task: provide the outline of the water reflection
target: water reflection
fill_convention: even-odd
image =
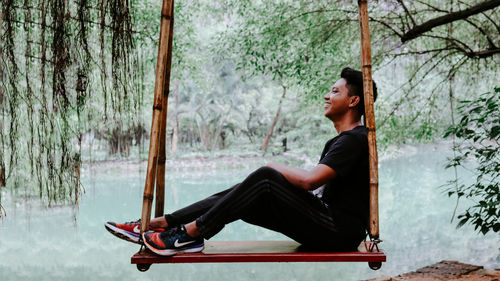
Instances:
[[[137,218],[140,214],[144,181],[144,164],[117,163],[116,167],[88,170],[83,178],[86,189],[78,209],[67,207],[43,208],[33,200],[9,200],[10,194],[3,194],[3,201],[8,215],[0,225],[0,280],[97,280],[101,279],[120,280],[340,280],[357,280],[383,275],[394,275],[445,259],[484,265],[490,268],[500,268],[499,235],[490,234],[486,236],[478,235],[469,227],[455,229],[455,223],[449,223],[455,203],[453,199],[448,198],[439,187],[453,176],[452,171],[443,169],[446,155],[441,147],[427,146],[405,151],[398,158],[383,160],[380,164],[380,210],[382,246],[388,255],[388,260],[378,272],[371,271],[365,263],[309,263],[153,265],[147,273],[139,273],[134,266],[129,264],[131,256],[139,246],[116,239],[105,231],[103,224],[106,220],[124,221]],[[184,167],[169,165],[165,206],[171,211],[223,189],[241,180],[251,171],[261,165],[262,161],[248,161],[243,165],[232,163],[219,166],[212,163],[206,168],[200,160],[198,168],[188,164]],[[282,235],[240,222],[230,225],[214,238],[218,240],[271,240],[288,239]],[[466,171],[459,171],[463,178],[471,177]],[[459,212],[466,207],[462,203]]]

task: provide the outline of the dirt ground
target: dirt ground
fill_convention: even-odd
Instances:
[[[418,269],[416,271],[402,274],[394,277],[384,276],[368,280],[371,281],[401,281],[405,280],[420,281],[448,280],[453,281],[475,280],[488,281],[500,281],[500,269],[491,270],[485,269],[481,266],[466,264],[455,261],[441,261],[441,262]]]

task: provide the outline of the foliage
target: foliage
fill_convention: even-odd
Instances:
[[[474,184],[460,184],[455,186],[455,182],[450,183],[448,193],[449,197],[455,195],[459,198],[465,197],[474,201],[474,205],[470,207],[462,214],[458,216],[460,220],[458,226],[468,223],[474,225],[475,229],[485,234],[491,231],[500,233],[500,107],[500,89],[496,87],[494,91],[485,93],[475,100],[462,100],[458,112],[463,116],[457,125],[449,127],[444,137],[454,134],[462,143],[455,148],[458,154],[448,162],[447,168],[460,166],[464,167],[473,162],[474,170],[478,174]]]
[[[161,1],[83,0],[4,0],[1,7],[0,79],[0,186],[7,185],[17,190],[36,181],[37,188],[27,188],[29,195],[37,194],[50,205],[66,201],[76,201],[79,190],[78,169],[82,160],[91,162],[102,151],[102,160],[128,156],[132,145],[142,145],[149,134],[158,42]],[[173,54],[167,124],[168,142],[178,138],[180,149],[212,151],[239,145],[258,148],[276,114],[283,85],[288,91],[282,103],[282,113],[275,129],[273,153],[281,153],[281,141],[286,138],[289,149],[315,155],[334,130],[321,114],[320,100],[345,65],[359,68],[359,28],[356,2],[319,0],[269,1],[229,0],[205,2],[181,0],[175,2]],[[449,123],[448,102],[465,95],[474,100],[476,92],[467,91],[473,87],[486,90],[498,81],[498,23],[498,8],[491,8],[464,19],[454,20],[403,42],[406,34],[432,19],[482,4],[478,1],[452,1],[444,6],[437,0],[414,1],[380,0],[370,2],[374,78],[380,89],[376,107],[379,144],[386,144],[433,140]],[[449,98],[445,95],[450,77],[456,77],[453,87],[459,90]]]
[[[139,69],[132,39],[132,14],[133,6],[129,6],[127,1],[71,0],[9,0],[1,3],[1,37],[7,39],[0,41],[1,60],[0,74],[2,78],[0,88],[0,174],[5,175],[5,180],[0,183],[18,190],[23,186],[36,184],[39,190],[25,189],[27,197],[36,194],[49,205],[78,201],[80,186],[79,172],[81,160],[83,135],[99,127],[103,122],[112,121],[117,128],[133,126],[140,94],[131,69]]]
[[[304,11],[315,8],[327,10],[333,4],[329,1],[317,1],[313,4],[308,1],[247,1],[229,1],[229,14],[231,25],[219,34],[221,44],[216,45],[220,53],[230,54],[229,58],[235,61],[238,67],[244,70],[251,75],[263,75],[271,78],[288,87],[298,85],[303,87],[299,90],[306,90],[310,99],[321,99],[325,90],[330,86],[332,80],[337,78],[341,68],[353,60],[354,54],[350,52],[352,41],[345,38],[346,34],[356,33],[359,26],[331,19],[340,15],[341,11],[333,11],[322,13],[305,13]]]
[[[379,101],[375,104],[377,124],[382,142],[393,143],[403,143],[409,141],[427,141],[440,134],[450,121],[450,114],[441,110],[449,102],[442,93],[446,93],[447,81],[454,75],[461,81],[466,81],[463,86],[470,87],[471,81],[478,78],[489,88],[498,76],[498,69],[491,65],[498,65],[500,47],[495,39],[500,35],[498,7],[493,7],[465,18],[457,18],[454,13],[482,5],[482,1],[451,1],[445,5],[436,0],[414,1],[385,0],[370,2],[369,7],[374,76],[379,85]],[[220,35],[216,49],[221,53],[230,54],[237,65],[252,75],[266,75],[277,80],[283,76],[291,80],[293,86],[301,86],[297,91],[305,96],[311,102],[316,102],[337,78],[341,69],[347,65],[359,69],[359,29],[357,5],[353,2],[337,1],[267,1],[227,0],[227,21],[232,23]],[[409,32],[422,31],[422,26],[439,17],[447,17],[449,21],[419,34],[413,39],[406,39]],[[402,132],[401,137],[393,137]]]

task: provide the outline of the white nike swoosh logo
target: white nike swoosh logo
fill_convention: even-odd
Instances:
[[[135,233],[140,233],[140,229],[139,229],[138,225],[136,225],[133,230]]]
[[[186,242],[180,243],[179,242],[178,238],[174,243],[174,246],[177,247],[181,247],[191,243],[195,242],[194,240]]]

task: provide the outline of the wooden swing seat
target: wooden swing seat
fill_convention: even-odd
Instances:
[[[348,252],[319,252],[308,250],[295,241],[211,241],[205,243],[205,249],[199,253],[180,254],[167,257],[157,255],[147,250],[142,250],[131,257],[131,264],[137,264],[138,270],[147,270],[151,264],[158,263],[208,263],[251,262],[369,262],[370,267],[376,269],[380,268],[382,262],[386,262],[386,256],[383,251],[376,248],[370,253],[371,242],[362,242],[358,248],[358,251]]]

